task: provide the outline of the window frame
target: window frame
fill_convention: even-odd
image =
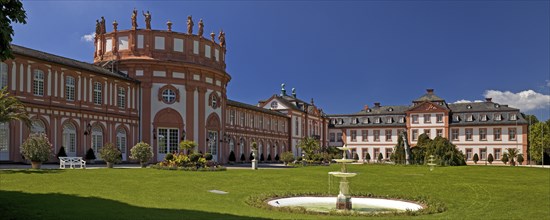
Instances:
[[[65,92],[66,100],[69,101],[75,101],[76,91],[76,81],[74,77],[72,76],[67,76],[65,80]],[[71,81],[72,83],[72,84],[70,83]]]
[[[33,75],[33,87],[32,85],[33,91],[33,95],[38,96],[44,96],[44,87],[45,75],[44,71],[43,71],[39,69],[35,69]]]

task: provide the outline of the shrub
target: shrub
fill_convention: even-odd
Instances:
[[[204,159],[207,161],[209,161],[213,159],[213,155],[211,153],[207,153],[204,155]]]
[[[494,160],[493,155],[491,154],[489,154],[487,160],[489,163],[489,164],[493,164],[492,163]]]
[[[164,158],[165,161],[168,161],[173,160],[174,157],[172,153],[167,153]]]
[[[237,161],[236,160],[235,153],[232,151],[231,151],[229,156],[228,161],[233,162]]]
[[[473,160],[476,165],[479,160],[479,157],[477,153],[475,153],[473,157]]]
[[[67,157],[67,155],[64,147],[62,145],[58,152],[56,156],[57,158],[62,157]]]
[[[521,165],[524,161],[523,155],[522,154],[518,154],[517,159],[518,164]]]
[[[383,158],[383,154],[381,153],[379,153],[377,160],[378,158],[378,162],[382,161]]]
[[[354,160],[358,161],[359,159],[359,157],[357,153],[354,153],[353,158]]]
[[[264,162],[263,161],[265,160],[263,152],[260,156],[260,161]]]
[[[95,153],[92,148],[89,148],[87,151],[85,156],[85,160],[95,160],[96,158]]]
[[[285,152],[284,151],[281,155],[281,159],[285,164],[285,165],[295,160],[293,153],[289,151]]]
[[[241,162],[245,162],[246,160],[245,155],[246,154],[242,153],[240,159]]]
[[[151,146],[148,144],[144,142],[140,142],[133,146],[130,150],[130,154],[131,152],[130,158],[136,160],[137,160],[142,164],[146,163],[148,161],[152,158],[154,154]],[[165,159],[169,157],[170,154],[173,158],[173,155],[169,153],[165,157]]]
[[[110,163],[119,163],[121,160],[121,154],[120,150],[111,143],[108,143],[100,149],[99,154],[104,161]]]
[[[190,161],[195,163],[198,162],[202,155],[198,153],[193,153],[189,155],[189,157]]]
[[[369,153],[367,152],[365,156],[365,161],[366,159],[367,163],[371,160],[371,157]]]
[[[249,156],[249,160],[251,161],[255,159],[254,158],[252,151]]]
[[[44,133],[38,134],[31,134],[24,142],[21,147],[21,154],[27,159],[34,162],[44,162],[48,161],[49,157],[52,156],[52,146],[48,139]]]
[[[501,161],[506,165],[508,161],[509,160],[508,155],[507,153],[504,153],[501,158]]]
[[[279,155],[277,153],[276,156],[274,158],[275,161],[279,161],[280,159]]]
[[[267,159],[267,161],[271,161],[272,159],[272,158],[270,154],[268,154]]]
[[[187,151],[189,155],[189,152],[197,146],[196,142],[188,140],[184,140],[179,143],[180,150],[189,150]]]

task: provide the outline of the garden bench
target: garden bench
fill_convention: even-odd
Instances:
[[[85,168],[86,166],[86,161],[81,159],[83,158],[81,157],[59,157],[60,163],[60,169],[65,169],[67,164],[69,167],[74,169],[75,166],[79,164],[80,168]]]

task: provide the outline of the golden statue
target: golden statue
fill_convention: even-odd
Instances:
[[[204,26],[203,21],[201,18],[198,25],[199,27],[198,32],[198,36],[202,38]]]
[[[219,41],[219,45],[224,48],[226,47],[225,36],[225,32],[222,31],[224,30],[220,30],[219,36],[218,37]]]
[[[187,30],[187,34],[192,34],[193,30],[194,23],[193,22],[192,17],[190,14],[188,17],[187,24],[188,28]]]
[[[131,19],[132,25],[132,29],[135,29],[133,30],[137,29],[138,26],[137,21],[137,10],[134,8]]]
[[[142,11],[143,16],[145,17],[146,29],[149,30],[151,29],[151,14],[148,10],[147,13],[145,13]]]

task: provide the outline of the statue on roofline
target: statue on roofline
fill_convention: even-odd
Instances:
[[[95,35],[97,38],[101,33],[102,35],[101,30],[101,25],[99,21],[100,20],[96,20],[96,24]]]
[[[224,48],[226,47],[225,36],[225,32],[222,31],[224,30],[220,30],[219,36],[218,37],[219,41],[219,45]]]
[[[135,29],[133,30],[137,29],[138,26],[137,21],[137,9],[134,8],[131,19],[132,23],[132,29]]]
[[[210,34],[212,42],[216,43],[215,42],[215,38],[216,34],[213,32],[210,33]]]
[[[142,11],[143,16],[145,17],[146,29],[149,30],[151,29],[151,14],[148,10],[147,13],[145,13]]]
[[[101,34],[105,34],[106,32],[105,20],[103,16],[101,18],[100,24]]]
[[[201,18],[198,25],[199,29],[198,30],[198,35],[201,39],[202,38],[204,26],[203,21]]]
[[[187,20],[187,24],[188,28],[187,29],[187,34],[192,34],[193,30],[194,23],[192,19],[192,17],[193,16],[189,15]]]

